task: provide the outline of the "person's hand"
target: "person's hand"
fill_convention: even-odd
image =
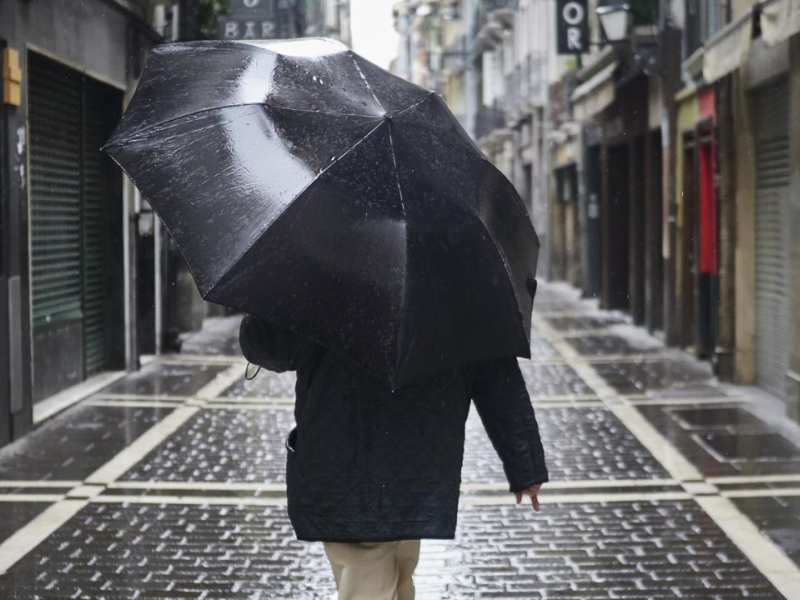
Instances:
[[[535,511],[538,512],[540,511],[540,504],[538,498],[538,494],[541,488],[542,484],[536,484],[524,490],[515,493],[516,497],[516,503],[520,504],[522,500],[523,494],[529,496],[531,499],[532,505]]]

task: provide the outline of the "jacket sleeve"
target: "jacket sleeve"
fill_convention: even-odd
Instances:
[[[522,491],[535,484],[547,482],[548,478],[543,448],[535,415],[520,369],[515,358],[501,358],[476,364],[472,391],[474,403],[488,435],[501,461],[512,492]]]
[[[295,371],[312,350],[311,344],[290,331],[274,326],[267,321],[251,315],[246,315],[241,323],[239,337],[239,341],[244,357],[251,363],[275,372]]]

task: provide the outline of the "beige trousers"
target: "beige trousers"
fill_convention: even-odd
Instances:
[[[420,540],[403,540],[405,541],[361,543],[323,543],[325,551],[332,568],[340,600],[414,600],[415,594],[412,576],[419,560]]]

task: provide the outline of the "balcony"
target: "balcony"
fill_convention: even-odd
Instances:
[[[496,105],[494,106],[481,106],[476,114],[475,127],[475,138],[479,140],[486,137],[495,131],[506,128],[506,122],[505,113],[501,106]]]

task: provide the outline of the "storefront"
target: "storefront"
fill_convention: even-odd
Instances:
[[[717,342],[719,303],[718,282],[719,244],[718,172],[716,106],[716,95],[713,86],[698,90],[690,87],[679,95],[678,112],[678,124],[680,136],[676,192],[677,217],[676,221],[677,317],[680,327],[680,345],[692,349],[700,358],[712,358]]]
[[[753,91],[755,155],[755,351],[757,384],[781,399],[786,396],[786,374],[789,368],[789,356],[792,340],[792,328],[787,326],[790,322],[790,251],[791,245],[789,154],[789,88],[787,79],[782,77]]]
[[[4,388],[0,393],[0,444],[24,435],[32,426],[81,396],[62,392],[90,378],[100,386],[107,373],[138,368],[134,329],[135,317],[130,305],[135,282],[134,254],[129,243],[133,236],[132,187],[124,184],[122,174],[100,150],[121,117],[125,99],[140,74],[148,46],[161,40],[146,22],[120,4],[96,1],[77,4],[63,0],[48,2],[0,2],[0,38],[18,60],[18,73],[9,69],[4,51],[4,78],[11,73],[20,80],[17,102],[4,101],[0,116],[0,315],[0,373]]]
[[[556,146],[554,167],[555,201],[551,208],[551,239],[553,245],[551,251],[551,273],[555,277],[579,287],[583,284],[581,250],[581,223],[582,219],[580,202],[578,158],[580,157],[580,144],[576,136],[564,133],[565,139]]]
[[[29,135],[30,262],[34,369],[34,402],[45,398],[106,369],[124,368],[124,326],[122,277],[115,267],[122,264],[122,179],[108,158],[99,149],[112,132],[122,113],[123,91],[34,50],[29,50],[27,56],[27,88]]]

